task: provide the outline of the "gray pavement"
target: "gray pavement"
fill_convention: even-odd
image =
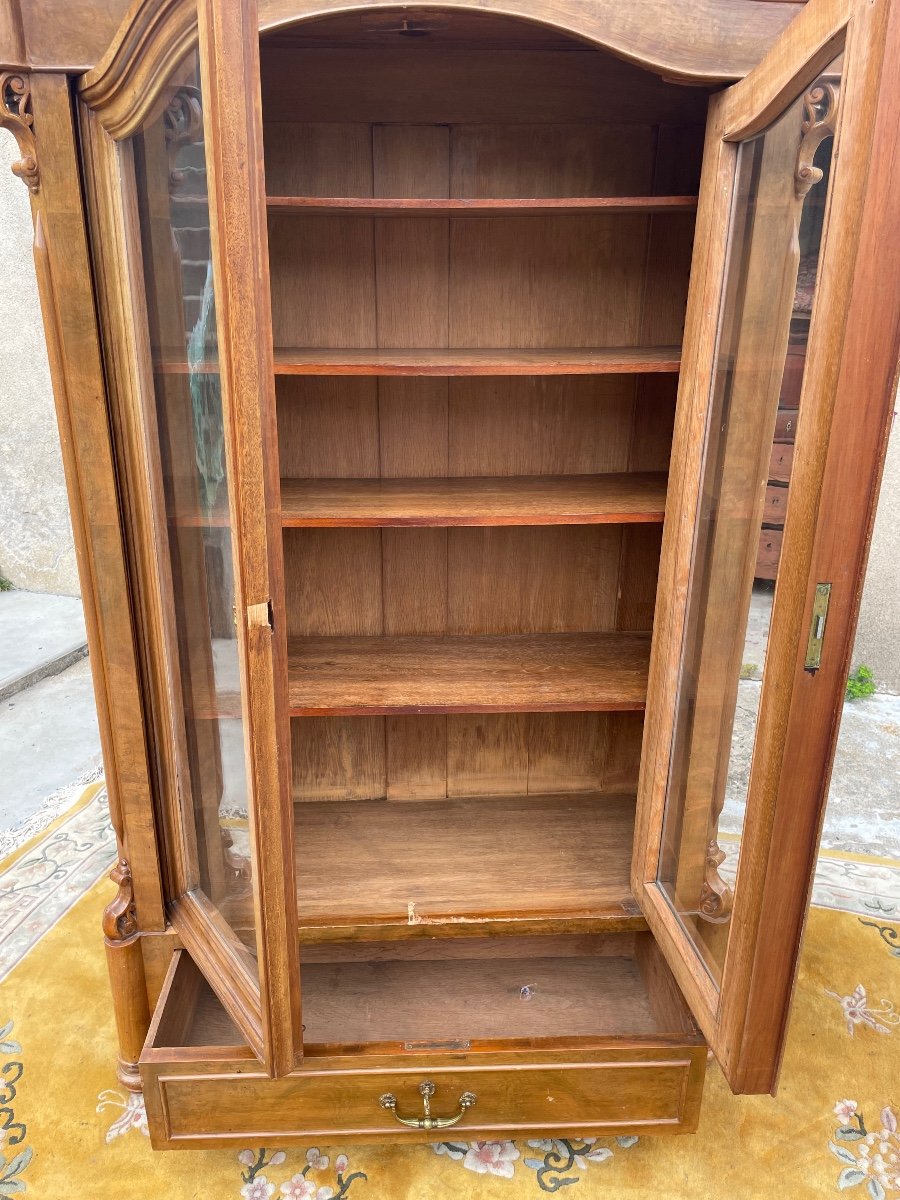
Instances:
[[[61,596],[21,591],[0,592],[0,701],[37,683],[42,679],[58,673],[87,655],[87,646],[82,604],[78,597]]]
[[[98,767],[101,761],[99,735],[89,663],[83,660],[63,671],[0,701],[0,757],[3,785],[0,801],[0,830],[9,830],[23,823],[39,809],[47,797],[82,778]]]

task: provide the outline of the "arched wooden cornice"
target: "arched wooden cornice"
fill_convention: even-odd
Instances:
[[[83,101],[96,112],[103,127],[117,140],[134,134],[148,118],[161,92],[197,41],[196,0],[135,0],[109,49],[97,66],[80,78],[79,89]]]
[[[800,7],[795,3],[760,3],[756,0],[691,0],[690,5],[669,0],[417,0],[414,8],[481,12],[523,20],[585,41],[669,79],[706,84],[738,79],[747,73]],[[81,98],[95,111],[104,127],[116,138],[128,137],[139,128],[182,59],[196,43],[196,0],[135,0],[112,45],[98,65],[80,79]],[[260,0],[260,28],[263,33],[307,19],[336,14],[395,9],[400,5],[379,0]]]
[[[802,8],[802,4],[745,0],[607,0],[425,0],[415,0],[409,7],[418,10],[434,9],[479,11],[528,21],[580,39],[669,79],[704,84],[740,80],[761,58],[776,36]],[[400,4],[374,0],[259,0],[260,28],[263,33],[301,20],[346,12],[400,8]]]

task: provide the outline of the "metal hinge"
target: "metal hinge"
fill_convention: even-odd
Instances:
[[[819,583],[816,587],[812,612],[812,616],[806,652],[805,669],[809,671],[814,671],[820,669],[822,648],[832,587],[832,583]]]

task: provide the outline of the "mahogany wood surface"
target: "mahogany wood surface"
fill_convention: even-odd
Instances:
[[[740,78],[756,60],[760,53],[792,17],[799,0],[741,0],[734,12],[734,25],[716,0],[703,0],[696,10],[672,16],[663,0],[644,0],[624,17],[612,0],[607,0],[589,15],[568,12],[570,6],[549,2],[536,14],[534,5],[522,5],[521,17],[544,20],[543,37],[565,43],[567,32],[584,34],[626,56],[660,58],[661,73],[724,79]],[[124,38],[123,28],[156,69],[150,77],[153,82],[161,72],[158,60],[167,46],[165,24],[156,38],[146,37],[147,13],[122,0],[2,0],[0,7],[0,57],[12,67],[78,73],[96,65],[106,54],[112,38],[117,46]],[[264,0],[260,8],[261,29],[268,29],[290,20],[342,8],[332,0],[297,3],[286,0]],[[117,56],[107,68],[127,77],[129,64],[127,56]],[[481,27],[489,11],[478,8],[479,36],[490,38],[490,30]],[[164,12],[178,7],[178,3],[147,6]],[[374,0],[359,0],[359,8],[366,9]],[[656,36],[641,33],[645,22]],[[373,14],[375,35],[380,13]],[[180,6],[189,12],[191,4],[182,2]],[[424,7],[432,6],[435,0],[424,0]],[[508,12],[508,3],[498,7]]]
[[[859,594],[861,557],[841,564],[835,544],[825,573],[813,572],[813,538],[818,516],[844,505],[861,539],[872,511],[871,470],[877,462],[884,410],[875,404],[867,434],[867,470],[854,458],[860,481],[849,493],[860,506],[851,517],[845,494],[824,485],[830,430],[837,456],[849,440],[831,427],[839,379],[850,369],[854,391],[892,398],[895,379],[897,302],[894,294],[877,319],[869,303],[868,270],[860,247],[879,225],[870,214],[864,219],[866,186],[873,186],[873,145],[880,145],[874,162],[889,162],[891,133],[873,144],[876,114],[886,113],[887,128],[895,129],[894,89],[882,75],[890,5],[838,0],[813,0],[751,78],[714,101],[706,172],[701,188],[697,249],[686,342],[693,350],[682,380],[683,394],[673,462],[687,484],[681,493],[690,503],[692,443],[702,422],[715,336],[734,145],[720,138],[751,136],[789,104],[838,52],[846,29],[839,137],[804,385],[776,602],[773,614],[736,891],[720,991],[713,983],[655,881],[670,745],[671,689],[676,686],[682,609],[673,605],[670,627],[659,628],[652,658],[649,694],[652,698],[638,806],[633,886],[653,932],[735,1091],[771,1090],[776,1083],[824,799],[823,778],[833,748],[847,660],[823,677],[803,670],[812,593],[818,580],[844,577],[849,596]],[[675,549],[692,524],[686,513],[682,529],[671,528],[663,552],[659,601],[670,607],[674,592],[690,575],[691,537]],[[828,719],[820,709],[820,733],[813,752],[799,699],[819,677],[828,679]],[[859,337],[874,338],[881,356],[873,356],[871,384],[862,384],[859,354],[843,360],[847,328],[858,320]],[[789,712],[798,744],[811,747],[801,774],[786,753]],[[851,632],[856,601],[848,601],[839,626],[841,639]],[[678,480],[673,468],[667,505],[676,503]]]
[[[294,890],[290,811],[290,726],[286,708],[287,660],[283,596],[283,547],[277,509],[278,488],[277,441],[270,330],[272,321],[266,238],[262,119],[259,92],[259,44],[256,0],[224,7],[215,0],[198,0],[199,51],[204,107],[207,181],[211,219],[211,259],[214,277],[225,450],[228,467],[229,502],[238,550],[235,566],[235,610],[242,695],[251,736],[245,739],[255,916],[256,954],[262,1022],[263,1061],[272,1077],[287,1073],[302,1056],[296,913],[288,898]]]
[[[440,800],[446,797],[513,796],[570,793],[633,793],[638,782],[642,713],[529,713],[297,718],[292,721],[294,797],[299,801],[390,799],[395,800]]]
[[[433,199],[424,198],[316,197],[270,196],[266,197],[269,212],[295,212],[300,215],[380,217],[421,215],[435,217],[480,217],[512,215],[554,216],[567,213],[580,214],[618,212],[629,214],[694,211],[698,198],[690,196],[579,197],[538,199],[531,198]]]
[[[760,759],[750,786],[763,820],[747,827],[755,855],[753,913],[756,923],[745,934],[756,939],[752,960],[744,937],[733,939],[733,991],[722,1017],[732,1035],[731,1080],[738,1091],[773,1090],[777,1083],[836,744],[887,440],[893,418],[900,347],[900,271],[889,231],[898,222],[898,196],[892,168],[900,135],[900,104],[894,66],[900,53],[900,10],[895,3],[854,7],[848,33],[840,153],[851,160],[835,178],[830,221],[838,227],[817,284],[818,344],[810,342],[795,463],[804,500],[789,510],[782,557],[769,653],[782,654],[793,686],[763,699],[760,714]],[[805,652],[816,583],[832,581],[825,650],[819,672],[805,670]],[[777,886],[784,879],[795,881],[795,887]]]
[[[80,187],[79,153],[68,85],[63,75],[46,75],[31,79],[32,105],[44,127],[38,190],[30,193],[35,228],[34,255],[85,617],[111,818],[120,849],[131,865],[134,903],[143,929],[161,929],[165,924],[163,886],[156,824],[147,800],[153,785],[144,728],[146,699],[138,643],[128,602],[128,580],[133,564],[127,531],[120,518],[119,461],[122,446],[106,412],[103,348],[90,285],[91,255],[86,211]]]
[[[211,116],[217,255],[232,250],[234,274],[220,290],[226,385],[235,398],[226,433],[239,468],[234,509],[242,540],[238,617],[247,656],[253,774],[260,794],[283,796],[279,812],[250,814],[265,863],[257,888],[265,964],[259,1016],[267,1019],[272,1069],[290,1072],[298,1031],[288,886],[294,877],[289,789],[297,795],[297,853],[315,815],[324,830],[378,827],[369,807],[427,826],[414,851],[434,854],[442,842],[428,827],[432,808],[496,805],[603,810],[620,803],[610,791],[578,793],[588,779],[633,776],[644,700],[662,515],[689,524],[696,438],[706,399],[682,418],[667,507],[659,499],[668,461],[693,221],[698,135],[707,93],[663,82],[610,55],[567,40],[571,32],[674,75],[721,79],[706,52],[711,39],[723,58],[786,17],[784,4],[741,1],[741,23],[710,0],[688,14],[644,0],[626,11],[602,2],[588,15],[560,0],[515,27],[494,13],[450,13],[425,0],[426,50],[393,38],[389,14],[371,10],[351,33],[343,15],[274,32],[263,48],[266,162],[273,202],[265,212],[258,96],[224,85],[228,61],[255,77],[256,18],[222,25],[203,59]],[[158,103],[172,62],[193,37],[182,0],[161,0],[142,9],[83,92],[106,128],[125,138]],[[760,128],[835,49],[834,31],[857,0],[813,0],[812,12],[722,109],[729,138]],[[250,1078],[158,1086],[150,1051],[148,1104],[158,1137],[166,1101],[172,1140],[238,1135],[237,1105],[271,1118],[273,1097],[294,1106],[296,1071],[264,1093]],[[553,1129],[589,1110],[600,1127],[690,1127],[703,1066],[694,1042],[676,1076],[663,1076],[658,1054],[642,1084],[626,1072],[614,1114],[589,1087],[548,1115]],[[766,1074],[742,1031],[770,815],[754,809],[745,905],[723,997],[721,1046],[736,1081]],[[308,964],[311,979],[333,980],[349,1005],[382,975],[396,1014],[414,963],[352,959]],[[860,83],[847,109],[865,146],[865,89],[875,77],[881,1],[850,29]],[[654,950],[627,956],[652,998],[641,1019],[678,1010],[677,991]],[[710,225],[723,217],[727,188],[712,164],[720,199],[701,205],[700,291],[720,249]],[[665,561],[660,594],[671,644],[679,638],[678,603],[690,574]],[[350,1115],[343,1129],[313,1104],[305,1110],[316,1129],[383,1137],[389,1116]],[[267,0],[263,25],[335,11],[331,0]],[[702,356],[713,335],[709,306],[689,327],[698,380],[682,381],[688,401],[704,388]],[[683,956],[672,966],[718,1039],[713,997]],[[542,1077],[518,1127],[533,1130],[549,1119],[539,1096],[566,1086],[562,1074]],[[267,217],[273,262],[271,300],[278,386],[277,435],[268,356]],[[172,1036],[202,988],[174,984]],[[236,153],[245,143],[256,166],[244,209]],[[603,955],[584,968],[616,991],[615,956]],[[200,924],[188,895],[175,915],[199,949]],[[637,831],[649,863],[658,809],[649,804]],[[672,952],[676,934],[649,896],[656,936]],[[125,437],[119,470],[130,488],[141,478]],[[614,878],[596,853],[586,882],[599,888]],[[670,686],[662,656],[651,693],[663,706]],[[485,1116],[484,1130],[517,1127],[508,1109]],[[813,455],[798,442],[799,479],[813,479]],[[462,958],[427,971],[463,981]],[[393,940],[405,913],[400,898],[383,935]],[[508,1098],[511,1072],[504,1067],[489,1088]],[[665,738],[665,720],[654,716],[646,739]],[[324,1088],[332,1110],[352,1089]],[[381,528],[289,528],[317,522]],[[323,1019],[352,1028],[328,1002]],[[30,30],[17,23],[16,46],[27,49]],[[468,868],[455,867],[455,881],[472,888]],[[499,893],[523,888],[493,875]],[[519,1073],[546,1067],[532,1054]],[[247,263],[264,264],[249,288]],[[477,528],[504,518],[519,528]],[[288,1112],[285,1135],[302,1134]],[[458,520],[475,528],[428,528]],[[154,615],[135,605],[138,626]]]
[[[286,527],[341,526],[400,526],[515,525],[603,523],[613,524],[661,522],[664,516],[666,477],[660,473],[520,477],[368,480],[281,480],[282,523]]]
[[[358,936],[363,929],[376,938],[379,926],[408,925],[410,937],[441,925],[449,935],[457,925],[470,934],[489,917],[552,923],[570,916],[601,923],[635,916],[627,877],[635,801],[626,795],[572,794],[451,798],[402,804],[383,800],[303,802],[294,806],[298,918],[302,936]],[[472,835],[482,825],[503,830],[504,852],[498,859],[493,840]],[[314,875],[301,869],[310,860],[321,867]],[[236,922],[241,919],[237,908],[230,908]]]
[[[536,349],[523,348],[469,349],[395,349],[297,348],[275,347],[275,372],[279,375],[393,375],[405,376],[620,374],[661,372],[678,372],[681,353],[677,347],[623,347]],[[186,370],[186,364],[172,363],[166,369]]]
[[[386,1088],[398,1094],[402,1112],[420,1102],[417,1086],[426,1077],[438,1083],[435,1111],[445,1112],[465,1089],[479,1097],[461,1124],[467,1137],[558,1130],[586,1121],[589,1131],[688,1131],[696,1126],[706,1053],[654,945],[644,936],[637,944],[623,937],[610,938],[599,953],[581,938],[582,956],[571,954],[570,939],[525,940],[516,954],[504,938],[468,943],[466,958],[379,961],[337,958],[307,966],[316,1006],[310,1017],[323,1036],[349,1028],[332,1006],[356,998],[350,1029],[362,1035],[356,1043],[312,1043],[303,1068],[282,1081],[264,1081],[187,954],[176,954],[141,1063],[152,1134],[156,1147],[200,1146],[243,1137],[249,1120],[262,1121],[282,1140],[313,1133],[367,1140],[419,1141],[435,1134],[401,1129],[377,1103]],[[434,1004],[413,1005],[406,976],[415,971]],[[485,1039],[447,1034],[456,1024],[488,1035]],[[383,1030],[412,1040],[371,1042]],[[566,1037],[559,1026],[591,1031]],[[522,1036],[508,1036],[513,1025]]]
[[[289,643],[289,700],[291,715],[524,711],[630,711],[644,708],[650,637],[642,633],[556,634],[466,638],[398,637],[292,638]]]

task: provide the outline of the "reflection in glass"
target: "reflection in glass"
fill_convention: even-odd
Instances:
[[[839,89],[837,62],[768,129],[738,147],[730,233],[689,600],[659,870],[659,884],[694,941],[712,977],[720,982],[727,941],[760,697],[765,682],[766,650],[788,497],[808,339],[821,247]]]
[[[253,946],[247,799],[236,626],[232,530],[230,524],[224,426],[217,361],[217,332],[210,253],[210,227],[198,58],[194,52],[163,99],[163,107],[133,140],[133,146],[156,405],[149,449],[164,513],[163,594],[173,597],[168,619],[169,647],[176,692],[173,703],[188,870],[194,884],[231,919],[242,939]]]

